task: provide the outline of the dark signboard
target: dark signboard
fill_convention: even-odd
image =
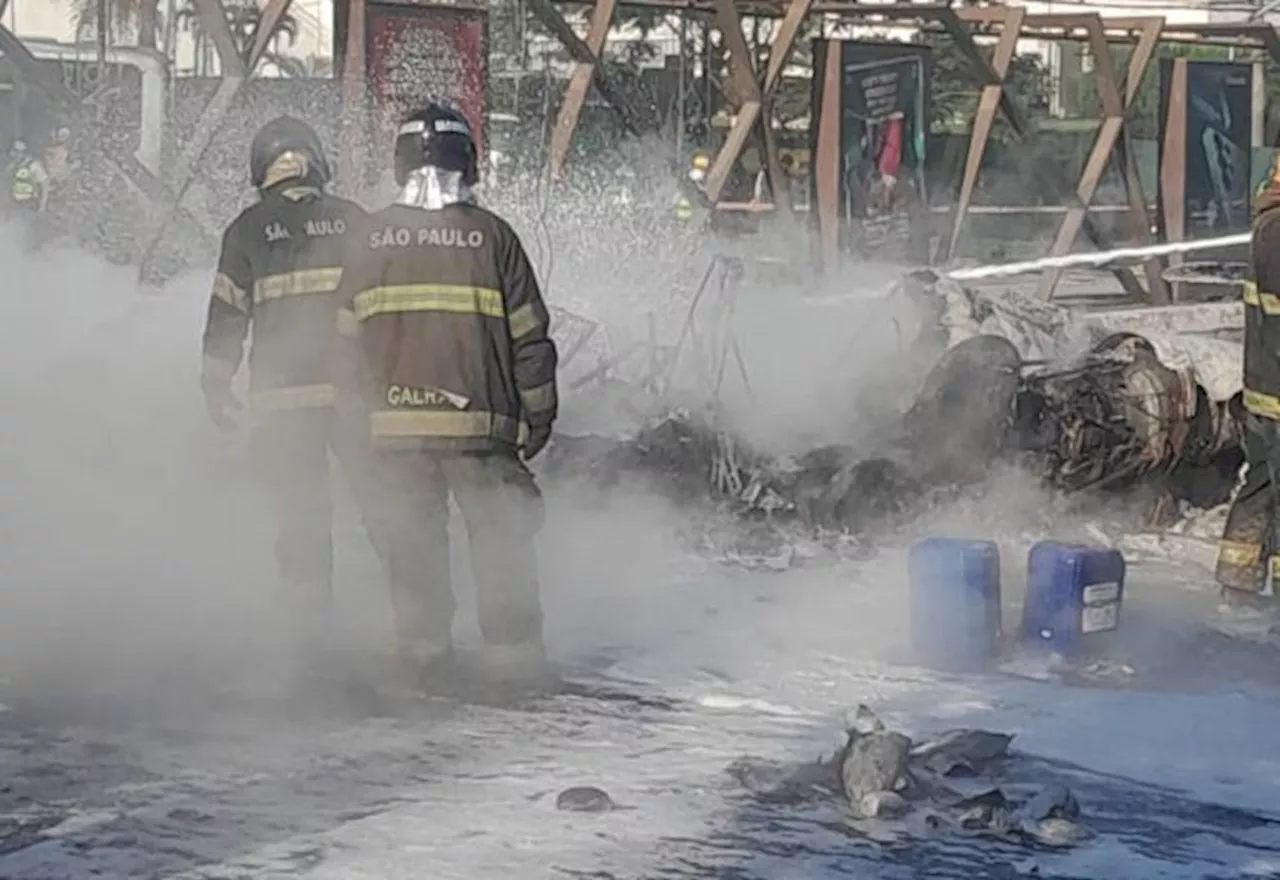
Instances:
[[[842,250],[870,258],[899,262],[928,262],[927,198],[924,171],[929,112],[929,85],[932,59],[930,48],[910,44],[814,40],[815,71],[826,69],[828,52],[839,51],[838,79],[833,83],[822,77],[815,78],[814,119],[818,118],[824,90],[834,85],[840,92],[838,199]],[[818,126],[812,126],[815,152]]]
[[[1192,238],[1246,231],[1250,224],[1252,100],[1252,66],[1248,64],[1210,61],[1187,61],[1186,94],[1186,132],[1173,134],[1185,144],[1184,183],[1185,234]],[[1173,59],[1165,58],[1160,62],[1160,162],[1163,168],[1173,73]]]

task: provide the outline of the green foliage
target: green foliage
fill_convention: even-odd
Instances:
[[[923,32],[917,35],[915,42],[929,46],[933,51],[933,71],[931,85],[931,129],[943,131],[968,130],[976,114],[980,92],[978,75],[970,61],[949,35]],[[1043,117],[1047,113],[1052,84],[1049,72],[1035,55],[1014,56],[1006,77],[1006,82],[1019,106],[1029,118]],[[991,137],[1003,141],[1012,137],[1012,131],[1002,116],[998,116]],[[989,61],[994,50],[993,46],[978,46],[979,50]]]
[[[1160,98],[1159,85],[1160,60],[1167,58],[1185,58],[1196,60],[1225,61],[1229,59],[1229,50],[1224,46],[1178,43],[1159,46],[1143,77],[1129,114],[1129,130],[1132,137],[1152,140],[1158,135]],[[1068,109],[1070,115],[1086,118],[1094,118],[1101,112],[1101,104],[1095,72],[1082,73],[1074,89],[1079,98]],[[1122,90],[1126,80],[1134,46],[1113,46],[1111,50],[1117,78]]]
[[[248,56],[253,36],[262,19],[262,9],[252,0],[224,0],[224,13],[240,56]],[[275,64],[283,74],[295,77],[306,76],[306,65],[296,59],[281,55],[276,49],[283,38],[290,46],[295,45],[298,34],[298,22],[293,16],[286,14],[280,18],[268,39],[268,45],[274,47],[263,53],[263,61]],[[191,31],[195,36],[197,64],[197,75],[204,75],[203,62],[209,55],[208,36],[203,33],[197,11],[189,1],[176,12],[176,23],[180,28]]]
[[[109,39],[116,41],[137,34],[139,46],[155,48],[159,20],[159,0],[108,0],[106,7],[107,19],[106,23]],[[96,36],[99,24],[98,0],[72,0],[71,17],[78,40],[89,36]]]

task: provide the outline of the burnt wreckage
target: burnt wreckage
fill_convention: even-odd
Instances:
[[[607,487],[643,474],[685,503],[711,499],[743,514],[795,520],[809,526],[857,532],[897,522],[936,499],[980,484],[997,464],[1015,463],[1063,493],[1150,491],[1152,519],[1165,519],[1183,501],[1200,508],[1228,501],[1244,458],[1240,444],[1239,341],[1228,337],[1236,304],[1212,304],[1217,323],[1204,332],[1184,332],[1167,308],[1078,313],[1005,290],[968,289],[929,271],[908,275],[891,295],[912,298],[933,320],[913,346],[941,351],[907,410],[871,443],[823,446],[786,461],[753,450],[722,423],[715,406],[668,411],[631,437],[558,436],[547,458],[549,476]]]

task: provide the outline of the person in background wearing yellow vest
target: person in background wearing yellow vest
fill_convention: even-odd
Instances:
[[[1219,550],[1216,578],[1228,603],[1236,607],[1252,607],[1273,602],[1280,566],[1280,154],[1273,161],[1268,177],[1255,196],[1249,279],[1244,286],[1244,403],[1243,442],[1247,463],[1246,480],[1231,505]],[[1258,596],[1269,597],[1259,603]]]
[[[700,150],[693,154],[687,180],[681,185],[675,201],[675,217],[680,224],[692,228],[699,228],[705,224],[709,207],[706,191],[707,178],[711,163],[709,154]]]
[[[50,176],[43,162],[28,151],[24,142],[16,141],[13,146],[13,156],[6,170],[6,179],[8,202],[16,210],[33,213],[43,213],[47,209]]]

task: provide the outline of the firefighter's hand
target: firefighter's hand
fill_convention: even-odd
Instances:
[[[219,430],[226,432],[234,431],[239,424],[235,416],[244,408],[239,400],[227,389],[214,389],[205,387],[205,398],[206,408],[210,419]]]
[[[523,459],[527,461],[531,460],[545,448],[551,437],[552,431],[550,424],[545,426],[532,427],[523,450]]]

